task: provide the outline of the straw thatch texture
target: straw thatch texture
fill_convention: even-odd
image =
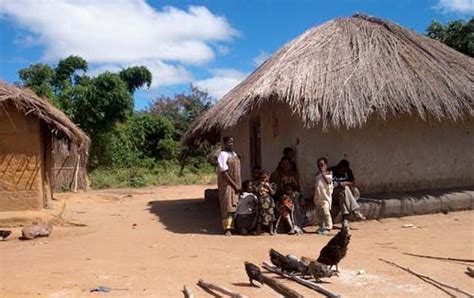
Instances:
[[[45,122],[53,135],[62,138],[66,138],[71,142],[77,144],[82,152],[87,152],[90,142],[89,137],[80,129],[61,111],[55,107],[45,99],[40,98],[29,89],[23,89],[0,81],[0,113],[7,113],[4,104],[13,104],[16,108],[18,110],[26,115],[31,114]]]
[[[286,103],[292,112],[301,117],[306,127],[312,127],[321,123],[324,129],[329,126],[350,128],[363,126],[373,114],[385,119],[390,115],[415,114],[424,119],[431,117],[438,120],[448,118],[454,121],[474,115],[473,104],[474,59],[464,55],[436,41],[404,28],[394,23],[363,15],[355,15],[348,18],[335,19],[317,27],[312,28],[284,46],[242,82],[228,93],[187,132],[183,142],[190,144],[214,137],[220,130],[234,126],[244,117],[264,103],[280,101]]]

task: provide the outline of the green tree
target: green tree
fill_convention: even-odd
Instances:
[[[82,83],[79,87],[74,90],[73,113],[74,120],[88,133],[94,138],[107,131],[111,131],[116,123],[124,121],[133,111],[133,98],[131,94],[128,90],[127,84],[122,80],[118,74],[106,72],[95,78]]]
[[[184,133],[188,130],[191,124],[201,115],[212,106],[212,99],[207,92],[199,90],[198,88],[191,85],[189,93],[182,93],[178,94],[173,97],[168,97],[162,96],[153,102],[148,109],[151,113],[165,117],[171,120],[176,129],[175,139],[180,139]]]
[[[467,22],[462,20],[458,20],[452,21],[446,24],[443,24],[437,21],[432,21],[427,30],[427,36],[431,38],[435,39],[451,47],[454,49],[471,57],[474,57],[474,17]]]
[[[47,64],[38,63],[29,66],[28,68],[22,69],[19,70],[19,77],[23,86],[28,87],[34,91],[38,96],[43,97],[49,98],[53,100],[54,94],[53,90],[54,70]]]
[[[130,93],[134,93],[137,89],[142,87],[146,84],[147,88],[150,88],[152,81],[152,75],[150,71],[146,67],[142,66],[136,66],[134,67],[130,67],[122,70],[119,73],[120,78],[127,83],[128,88]]]

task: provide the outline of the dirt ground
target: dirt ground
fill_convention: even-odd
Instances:
[[[309,233],[300,236],[278,235],[224,237],[220,235],[218,213],[216,207],[202,199],[205,186],[178,186],[133,190],[129,189],[98,191],[75,194],[68,193],[55,195],[59,200],[67,200],[66,219],[88,225],[84,227],[55,227],[51,236],[30,241],[18,241],[20,229],[14,229],[14,235],[7,241],[0,242],[0,297],[37,296],[62,297],[95,296],[124,297],[128,296],[157,297],[182,297],[183,284],[190,286],[197,297],[211,297],[195,284],[200,279],[216,283],[251,297],[278,297],[269,287],[257,288],[250,287],[243,266],[243,261],[251,261],[258,264],[267,259],[269,247],[288,254],[316,257],[320,249],[331,237],[314,234],[315,228],[308,228]],[[474,259],[474,211],[352,223],[352,237],[347,257],[340,263],[340,276],[328,280],[323,286],[345,297],[424,297],[447,296],[442,291],[401,270],[381,262],[378,258],[384,258],[470,292],[474,292],[474,280],[464,273],[467,264],[426,259],[404,255],[403,252]],[[284,282],[307,297],[318,297],[316,293],[290,281]],[[98,286],[109,286],[113,290],[106,294],[88,292]],[[403,224],[413,224],[415,228],[402,228]],[[365,274],[356,274],[363,269]]]

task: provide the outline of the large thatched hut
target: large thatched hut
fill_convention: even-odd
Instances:
[[[46,100],[38,97],[32,91],[12,86],[0,81],[0,211],[12,211],[40,209],[45,206],[52,195],[54,189],[69,180],[73,183],[73,187],[80,187],[79,181],[85,180],[86,173],[84,165],[87,160],[87,152],[90,142],[88,136],[83,132],[63,113],[54,107]],[[68,165],[68,156],[74,154],[74,161],[69,171],[62,169]],[[61,174],[68,171],[68,175]]]
[[[336,19],[311,29],[284,46],[237,86],[228,93],[187,132],[183,142],[190,144],[204,141],[217,142],[224,133],[235,136],[237,150],[243,159],[243,178],[248,178],[252,165],[261,165],[264,169],[274,170],[280,158],[282,148],[290,146],[296,149],[302,187],[305,193],[310,194],[316,170],[316,158],[326,155],[333,164],[343,158],[350,160],[357,182],[364,192],[407,191],[411,190],[474,186],[474,106],[473,102],[474,60],[440,43],[391,22],[363,15],[355,15],[351,17]]]

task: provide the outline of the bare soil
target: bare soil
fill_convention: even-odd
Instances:
[[[202,199],[205,186],[175,186],[157,188],[108,190],[74,194],[68,193],[55,195],[59,199],[68,201],[64,216],[69,220],[88,225],[84,227],[55,227],[51,236],[30,241],[19,241],[20,229],[14,229],[14,235],[7,241],[0,242],[0,297],[34,296],[63,297],[94,296],[123,297],[137,296],[146,297],[182,297],[182,289],[185,284],[191,287],[197,297],[211,296],[195,285],[199,278],[216,283],[251,297],[273,297],[278,296],[268,287],[258,288],[250,287],[243,266],[245,260],[258,264],[267,259],[269,247],[293,255],[315,257],[330,237],[317,235],[311,227],[306,229],[309,233],[299,236],[280,235],[244,236],[225,237],[220,234],[219,215],[216,206]],[[464,273],[468,264],[426,259],[404,255],[403,252],[474,259],[474,211],[461,212],[352,223],[352,237],[347,257],[340,263],[340,276],[326,280],[323,286],[346,297],[424,297],[447,296],[442,291],[401,270],[381,262],[378,258],[384,258],[470,292],[474,293],[474,280]],[[314,297],[319,295],[290,281],[284,282],[307,297]],[[91,289],[98,286],[111,287],[112,291],[106,294],[90,293]],[[414,224],[412,228],[402,228],[406,224]],[[365,270],[364,274],[358,274],[358,270]]]

